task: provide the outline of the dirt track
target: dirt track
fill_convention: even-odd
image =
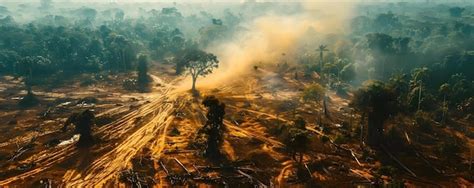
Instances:
[[[159,158],[164,146],[168,126],[172,122],[174,109],[182,107],[184,104],[177,99],[178,94],[170,84],[166,84],[165,87],[161,88],[158,96],[151,99],[150,102],[112,122],[99,128],[94,135],[101,141],[118,140],[113,142],[100,143],[99,148],[93,147],[93,151],[81,150],[77,150],[74,145],[58,146],[35,154],[22,161],[24,163],[34,163],[36,167],[15,176],[0,181],[0,186],[8,185],[13,182],[33,176],[49,169],[54,165],[60,164],[69,160],[75,160],[75,166],[66,172],[62,179],[67,186],[80,187],[100,186],[112,179],[122,170],[126,169],[130,160],[148,144],[153,142],[153,157]],[[119,108],[124,107],[117,107],[102,114],[109,114],[114,111],[120,112]],[[92,160],[91,158],[96,151],[101,155],[96,159]],[[141,119],[146,117],[146,121],[136,121]],[[88,161],[95,161],[89,164]]]

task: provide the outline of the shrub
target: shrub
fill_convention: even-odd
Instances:
[[[324,95],[325,91],[325,90],[321,85],[317,84],[311,84],[310,86],[306,87],[303,91],[301,95],[302,95],[302,99],[305,101],[317,101],[321,100]]]
[[[454,154],[454,155],[460,152],[461,152],[461,146],[453,140],[449,140],[445,141],[442,141],[442,142],[438,144],[437,149],[438,152],[445,157],[448,158]]]
[[[397,129],[398,128],[392,127],[387,131],[386,137],[385,138],[387,143],[393,148],[399,148],[404,146],[404,140],[402,136],[401,137],[402,133]]]
[[[347,97],[348,95],[348,91],[350,87],[349,85],[341,82],[338,82],[334,83],[332,87],[336,90],[336,94],[342,97]]]
[[[395,167],[391,166],[387,165],[389,166],[382,166],[378,169],[376,173],[379,175],[383,175],[391,177],[395,175],[397,171],[397,169]]]
[[[124,81],[123,79],[122,87],[126,90],[133,91],[138,89],[138,81],[135,79],[125,79]]]
[[[418,111],[415,115],[415,119],[417,127],[421,130],[425,132],[430,132],[432,131],[432,127],[429,115],[428,113],[420,111]]]
[[[330,140],[328,136],[322,136],[321,139],[322,142],[325,143],[329,142],[329,140]]]
[[[347,136],[341,135],[337,135],[334,141],[334,143],[339,144],[343,144],[348,142],[349,138],[345,137]]]

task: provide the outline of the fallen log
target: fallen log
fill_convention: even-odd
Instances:
[[[170,174],[168,170],[161,160],[159,160],[159,163],[161,167],[165,172],[167,176],[170,176]]]
[[[221,177],[217,177],[203,176],[199,176],[197,177],[193,177],[193,180],[196,181],[204,182],[206,183],[225,184],[225,183],[222,179]]]
[[[172,154],[187,153],[198,153],[198,151],[194,150],[183,150],[177,149],[173,149],[171,150],[165,150],[164,153],[167,154]]]
[[[197,169],[200,169],[204,171],[211,171],[224,170],[228,171],[241,170],[253,172],[255,171],[255,169],[242,167],[228,166],[217,167],[207,166],[196,166]]]
[[[238,126],[240,126],[240,125],[233,117],[232,120],[234,123],[235,124]]]
[[[26,171],[31,169],[35,167],[36,165],[36,163],[32,162],[31,163],[23,164],[22,164],[16,168],[21,171]]]
[[[262,188],[268,188],[268,186],[264,184],[260,181],[252,176],[240,170],[237,170],[236,172],[246,177],[253,182],[255,182],[257,185],[257,187]]]
[[[195,164],[193,164],[193,167],[197,173],[197,174],[201,174],[200,170],[197,168]]]
[[[371,182],[371,180],[370,179],[366,177],[362,174],[359,172],[358,172],[355,170],[351,168],[349,169],[350,171],[351,172],[365,179],[369,182]]]
[[[471,172],[472,168],[473,160],[474,156],[473,158],[474,154],[474,146],[471,146],[470,149],[470,158],[469,169]]]
[[[23,146],[19,148],[18,149],[18,150],[14,152],[13,156],[9,159],[9,161],[13,161],[15,160],[27,151],[32,149],[34,146],[34,142],[36,139],[37,138],[32,138],[30,141],[30,142]],[[18,143],[17,146],[18,147],[19,147]]]
[[[14,156],[10,159],[9,160],[9,161],[13,161],[17,159],[19,157],[24,153],[29,150],[28,148],[26,149],[20,149],[15,152]]]
[[[363,166],[362,165],[356,156],[352,149],[348,149],[341,146],[337,144],[331,139],[328,136],[330,144],[336,147],[337,148],[347,152],[350,153],[355,160],[359,166]],[[326,136],[325,134],[320,131],[317,130],[311,127],[307,126],[306,129],[317,134],[321,136]]]
[[[361,166],[363,165],[361,164],[356,156],[352,150],[353,149],[349,149],[351,153],[351,154],[354,158],[360,167]]]
[[[409,136],[405,130],[405,136],[409,145],[410,145],[410,149],[414,152],[419,159],[420,159],[426,164],[438,173],[441,174],[443,174],[443,171],[440,170],[433,165],[421,154],[420,154],[413,144],[411,142],[411,138],[410,140]]]
[[[173,185],[180,184],[184,184],[189,177],[193,177],[189,175],[185,175],[171,174],[171,172],[169,171],[161,160],[159,160],[159,164],[161,167],[165,172],[167,176],[167,178],[170,182]]]
[[[191,174],[189,170],[183,165],[184,164],[180,162],[182,161],[180,161],[176,158],[173,158],[176,163],[178,163],[179,166],[185,171],[188,176],[191,176]]]
[[[398,163],[401,167],[412,175],[412,176],[417,177],[415,173],[406,166],[394,156],[387,150],[385,146],[381,145],[380,146],[384,152],[388,154],[391,159]]]
[[[143,176],[141,175],[137,172],[133,171],[133,169],[127,169],[129,170],[125,170],[120,173],[120,179],[129,183],[133,186],[131,187],[136,187],[138,188],[145,187],[147,186],[142,186],[147,184],[147,181],[145,180],[146,176]],[[153,178],[152,180],[154,181]]]
[[[47,117],[51,112],[51,107],[47,107],[49,108],[42,114],[41,118],[47,118]]]
[[[304,163],[304,166],[308,172],[312,180],[313,176],[313,175],[306,163]]]

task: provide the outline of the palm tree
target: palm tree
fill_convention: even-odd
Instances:
[[[323,71],[323,53],[326,51],[330,51],[327,49],[327,45],[320,45],[318,49],[320,54],[320,62],[319,60],[320,68],[320,73],[322,77]]]
[[[391,76],[389,80],[389,84],[388,87],[392,89],[398,96],[398,103],[403,106],[407,105],[406,104],[404,101],[408,95],[409,91],[409,86],[407,80],[407,74],[397,73]]]
[[[428,69],[427,67],[423,67],[421,68],[417,68],[413,70],[412,74],[412,78],[413,80],[411,82],[412,87],[417,87],[418,91],[418,100],[417,111],[419,111],[421,107],[421,100],[422,92],[423,82],[427,77],[428,73]]]
[[[444,84],[442,84],[439,89],[439,92],[443,94],[443,97],[442,120],[443,125],[446,121],[446,115],[448,108],[447,102],[446,99],[451,87],[450,84],[446,83]]]

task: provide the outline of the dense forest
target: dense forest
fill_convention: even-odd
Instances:
[[[406,1],[341,3],[309,2],[294,3],[286,2],[159,3],[143,2],[115,3],[57,2],[53,0],[43,0],[36,2],[0,2],[0,88],[0,129],[4,138],[0,139],[0,185],[53,186],[140,186],[167,185],[255,186],[259,187],[276,186],[345,187],[349,186],[442,187],[471,187],[474,182],[472,172],[474,131],[474,4],[467,2]],[[75,125],[75,132],[67,132],[69,123]],[[177,168],[169,166],[173,159],[179,164]],[[79,148],[64,142],[72,139]],[[186,156],[188,151],[197,151],[193,156]],[[65,162],[66,157],[78,163]],[[184,174],[177,173],[181,166]],[[207,173],[215,169],[217,174]]]

